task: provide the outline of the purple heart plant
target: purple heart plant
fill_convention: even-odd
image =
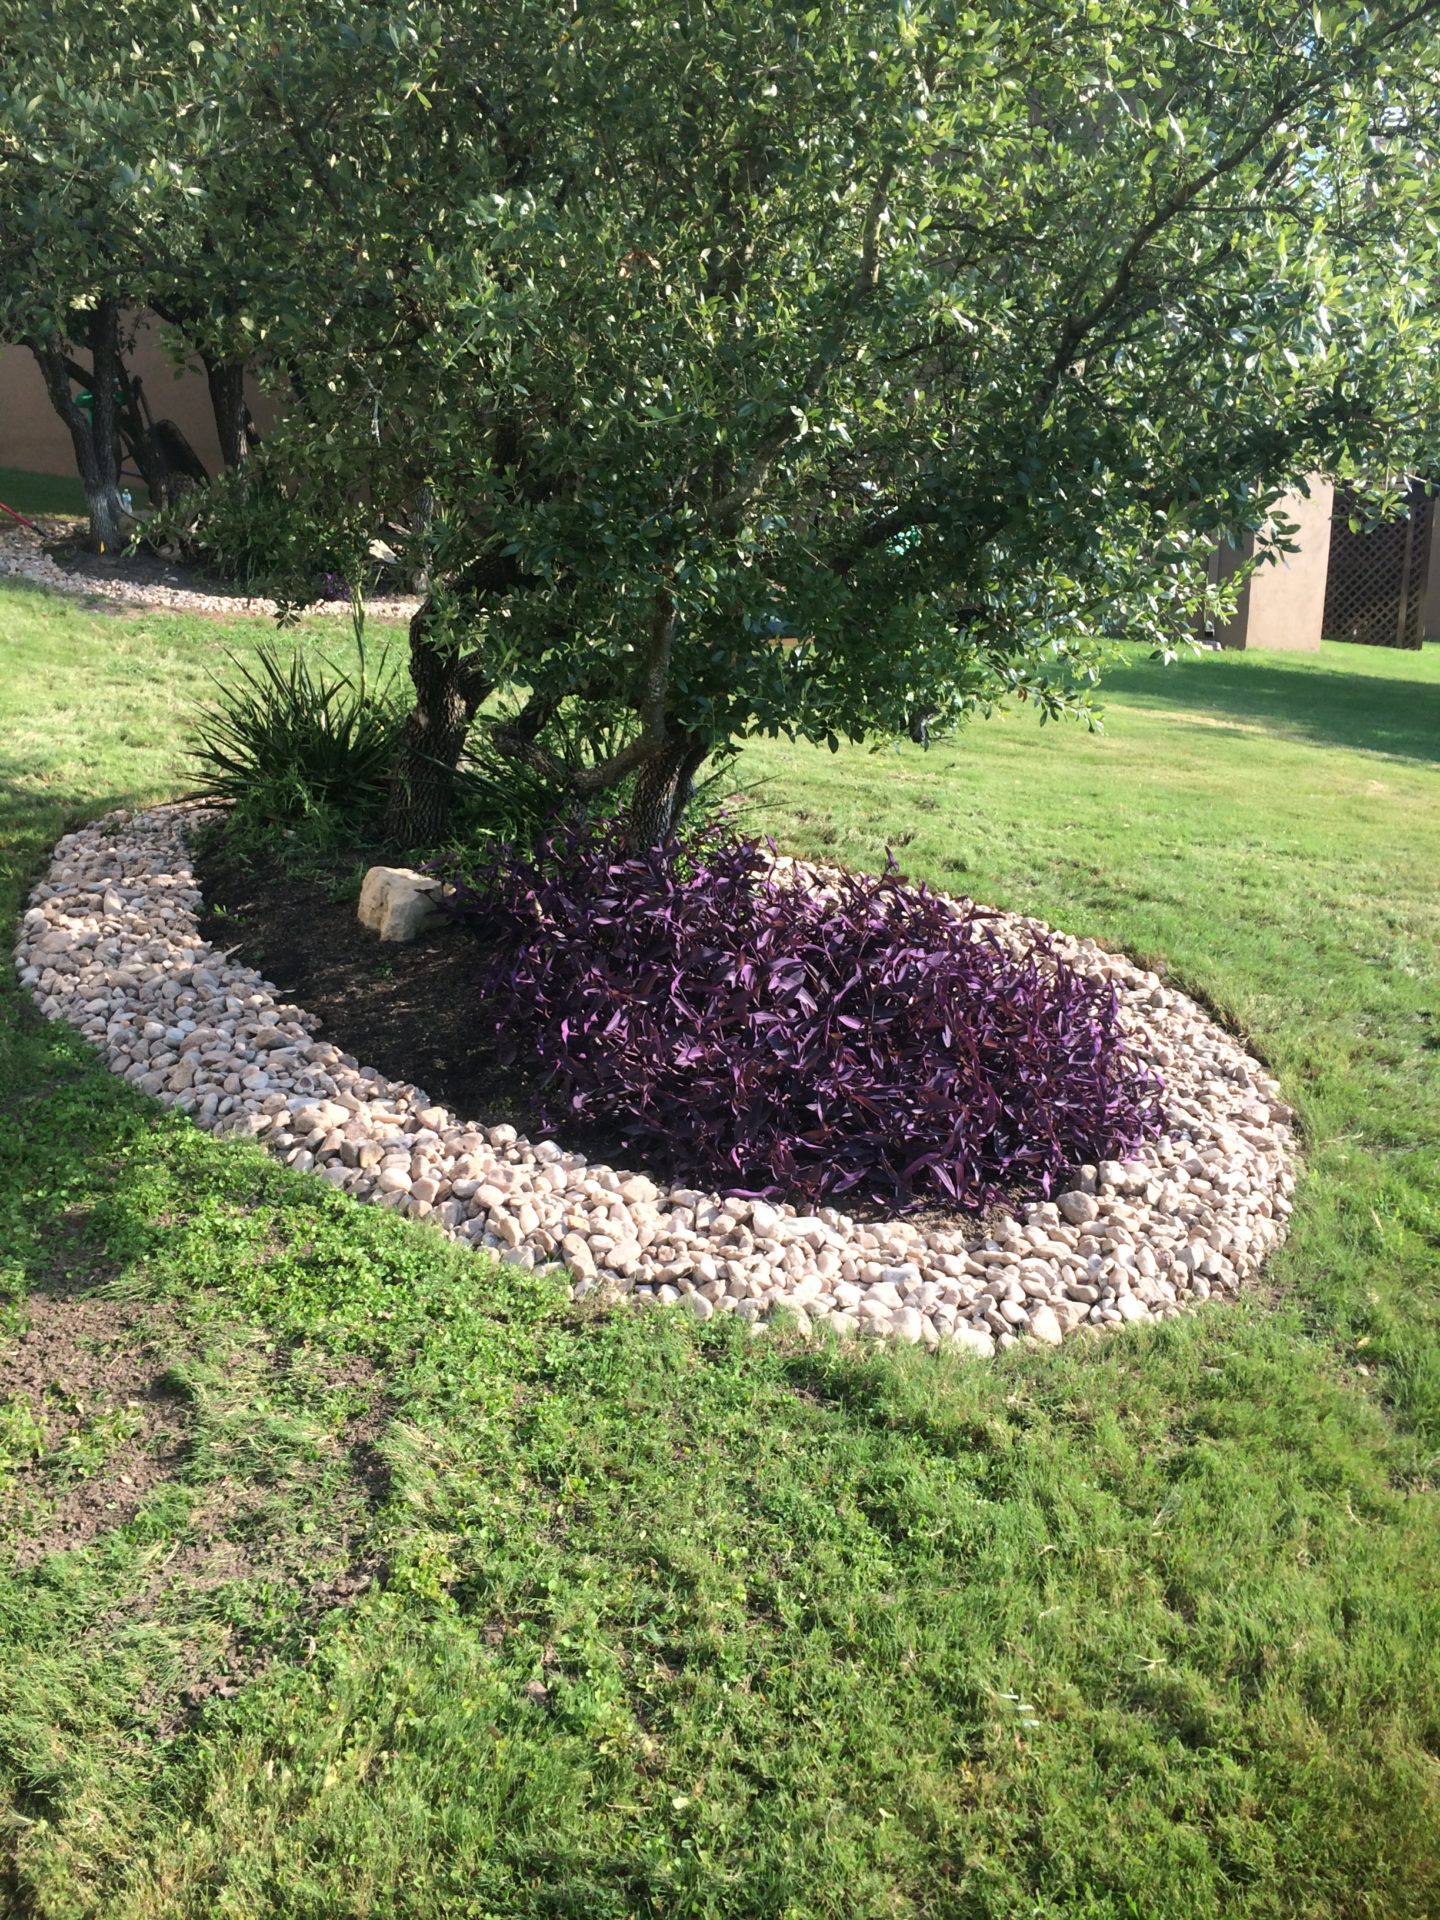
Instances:
[[[806,1204],[859,1199],[898,1208],[926,1204],[973,1213],[995,1202],[1047,1195],[1080,1163],[1125,1156],[1158,1131],[1160,1083],[1126,1049],[1113,988],[1082,976],[1040,937],[1018,950],[999,937],[993,916],[886,875],[846,875],[819,889],[778,877],[762,846],[713,821],[667,848],[633,851],[615,820],[568,823],[526,855],[501,845],[459,876],[449,909],[497,943],[482,988],[500,1034],[536,1055],[549,1076],[545,1123],[562,1127],[567,1113],[609,1120],[645,1157],[687,1179]]]

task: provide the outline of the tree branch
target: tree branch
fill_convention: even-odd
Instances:
[[[538,736],[558,708],[564,693],[533,694],[518,715],[493,727],[491,737],[502,756],[532,769],[560,789],[585,798],[610,789],[672,744],[669,713],[670,667],[678,615],[669,589],[662,586],[656,591],[643,679],[637,704],[641,725],[639,734],[616,753],[593,766],[576,768],[567,764],[539,742]]]
[[[874,291],[879,279],[879,234],[895,169],[894,161],[885,161],[873,189],[862,225],[860,257],[855,277],[835,325],[806,372],[791,408],[778,416],[748,476],[712,506],[712,515],[718,532],[723,535],[734,531],[765,485],[777,457],[797,433],[796,412],[802,412],[818,395],[824,382],[840,357],[852,320]]]
[[[30,338],[26,342],[39,367],[53,406],[73,435],[78,431],[87,433],[90,424],[71,393],[72,367],[59,334],[55,333],[40,339]]]
[[[1048,394],[1071,364],[1081,343],[1109,318],[1129,288],[1141,255],[1157,236],[1196,201],[1209,187],[1233,174],[1323,81],[1315,79],[1288,89],[1273,100],[1269,111],[1249,135],[1208,167],[1177,187],[1132,235],[1103,294],[1085,311],[1066,320],[1041,391]],[[1379,36],[1381,44],[1396,40],[1421,21],[1440,12],[1440,0],[1418,0],[1403,17],[1387,25]],[[1266,166],[1261,180],[1271,179],[1284,158],[1276,154]]]
[[[661,587],[657,592],[651,622],[649,647],[639,706],[643,739],[657,746],[666,734],[671,661],[676,622],[676,608],[667,588]]]

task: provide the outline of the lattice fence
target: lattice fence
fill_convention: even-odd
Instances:
[[[1418,648],[1422,645],[1424,606],[1435,505],[1425,485],[1418,483],[1409,491],[1409,516],[1368,532],[1352,533],[1348,523],[1354,504],[1349,494],[1336,491],[1323,622],[1323,637],[1391,647]]]

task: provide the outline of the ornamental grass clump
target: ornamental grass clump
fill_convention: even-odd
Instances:
[[[362,643],[354,670],[342,667],[315,649],[295,645],[288,654],[266,642],[250,662],[231,656],[234,678],[220,686],[214,707],[197,717],[192,758],[197,764],[197,791],[233,805],[232,824],[264,834],[279,828],[305,829],[320,840],[342,845],[365,839],[377,831],[405,711],[395,669],[382,654],[377,666],[369,663]]]
[[[762,847],[713,822],[668,849],[628,850],[617,822],[578,821],[549,836],[528,856],[498,847],[458,883],[450,909],[499,943],[483,987],[506,1045],[536,1054],[548,1074],[545,1122],[562,1125],[567,1114],[608,1120],[652,1163],[735,1190],[807,1202],[862,1199],[898,1207],[926,1203],[964,1210],[1050,1192],[1069,1168],[1125,1155],[1158,1129],[1158,1085],[1126,1051],[1112,988],[1083,978],[1041,938],[1014,952],[984,913],[905,883],[895,874],[841,877],[822,890],[781,881]]]

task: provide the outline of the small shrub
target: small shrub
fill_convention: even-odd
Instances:
[[[541,774],[524,765],[503,759],[482,736],[473,744],[464,761],[451,778],[450,858],[463,858],[466,850],[497,842],[518,849],[531,849],[555,826],[563,807],[554,785]]]
[[[371,590],[386,577],[368,558],[374,528],[364,504],[355,502],[340,527],[318,512],[306,487],[277,473],[269,446],[250,459],[146,519],[146,536],[150,543],[171,546],[187,561],[200,564],[219,577],[297,607],[317,599],[349,599],[351,580],[365,583]]]
[[[811,1202],[846,1195],[902,1205],[927,1201],[972,1211],[999,1199],[1047,1193],[1068,1167],[1126,1153],[1157,1128],[1156,1085],[1125,1052],[1113,991],[1083,979],[1043,941],[1013,954],[979,910],[965,910],[893,876],[844,878],[826,895],[776,881],[762,849],[723,822],[689,833],[675,850],[627,851],[616,822],[577,821],[555,833],[530,857],[499,848],[458,884],[450,910],[499,939],[499,956],[484,982],[501,1036],[532,1048],[551,1075],[550,1123],[569,1113],[612,1117],[635,1144],[689,1176]]]
[[[305,827],[313,835],[336,843],[365,839],[381,818],[402,716],[395,675],[382,664],[378,675],[367,674],[363,660],[353,674],[320,657],[317,664],[298,646],[286,656],[269,643],[259,649],[253,664],[231,657],[239,678],[222,689],[215,707],[199,719],[193,756],[200,766],[200,791],[234,803],[236,825],[261,832],[276,827]]]

